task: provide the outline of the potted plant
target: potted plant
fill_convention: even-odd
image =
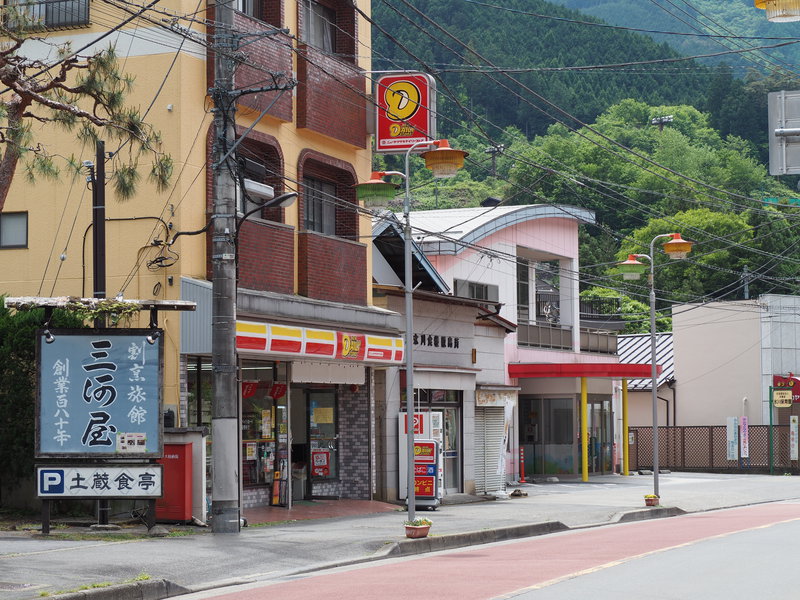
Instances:
[[[659,496],[654,494],[645,494],[644,497],[646,506],[658,506],[659,504]]]
[[[406,537],[411,538],[422,538],[427,537],[433,521],[423,517],[419,517],[412,520],[408,520],[404,521]]]

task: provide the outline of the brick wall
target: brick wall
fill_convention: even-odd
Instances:
[[[353,65],[336,58],[331,57],[312,47],[305,45],[298,45],[298,61],[297,124],[298,128],[306,128],[348,143],[360,148],[365,148],[367,140],[366,117],[367,101],[364,96],[366,92],[364,72]]]
[[[342,498],[357,499],[371,499],[370,478],[370,468],[371,436],[369,386],[360,385],[354,392],[349,385],[338,386],[338,418],[340,482],[340,494]]]
[[[289,294],[294,292],[294,228],[276,223],[247,220],[241,227],[238,253],[239,263],[239,286],[243,288]]]
[[[298,267],[298,294],[311,298],[364,306],[367,302],[366,269],[367,247],[363,244],[310,232],[301,232],[298,237],[299,262]]]
[[[257,38],[248,38],[248,43],[240,49],[246,54],[249,63],[253,63],[262,68],[255,68],[245,65],[238,67],[235,74],[234,83],[236,89],[262,87],[270,84],[269,74],[264,71],[281,72],[285,75],[282,82],[291,77],[292,71],[292,63],[291,38],[283,34],[274,34],[266,37]],[[291,122],[293,118],[292,105],[292,92],[290,90],[283,93],[272,91],[244,95],[239,100],[240,104],[261,112],[277,98],[275,104],[270,107],[268,114],[285,122]],[[273,31],[272,27],[258,20],[236,11],[234,18],[234,25],[237,30],[253,34],[266,31]]]

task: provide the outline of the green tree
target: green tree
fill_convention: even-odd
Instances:
[[[625,327],[621,333],[625,334],[650,333],[650,317],[649,304],[632,298],[616,290],[598,287],[592,287],[580,292],[581,299],[602,298],[618,298],[620,302],[620,317],[625,323]],[[669,332],[672,328],[672,319],[661,314],[656,314],[656,329],[660,332]]]
[[[36,376],[36,330],[44,325],[44,310],[13,312],[6,308],[0,296],[0,441],[0,487],[14,486],[20,479],[32,476],[34,466],[35,414],[37,381]],[[74,315],[56,310],[51,320],[52,327],[82,327],[82,321]]]

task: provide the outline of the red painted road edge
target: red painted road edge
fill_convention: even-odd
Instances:
[[[740,508],[694,514],[678,517],[578,530],[506,543],[435,554],[420,555],[414,559],[362,567],[341,572],[309,576],[295,581],[264,585],[258,588],[213,596],[218,600],[261,600],[267,598],[286,600],[308,600],[316,597],[331,600],[385,600],[402,599],[425,600],[486,600],[597,568],[643,555],[720,536],[800,519],[800,503],[771,503]]]

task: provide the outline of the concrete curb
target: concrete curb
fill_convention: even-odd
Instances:
[[[538,536],[568,530],[567,526],[558,521],[505,527],[453,534],[435,535],[424,538],[403,540],[392,545],[384,554],[389,557],[405,556],[497,542],[521,538]]]
[[[157,580],[148,580],[96,588],[61,594],[52,595],[59,600],[158,600],[184,594],[191,590],[163,579]]]

